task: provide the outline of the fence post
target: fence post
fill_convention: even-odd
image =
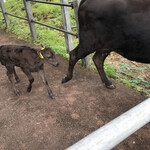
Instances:
[[[5,5],[3,0],[0,0],[0,4],[4,18],[6,24],[6,28],[9,26],[10,22],[6,13],[6,10]]]
[[[27,16],[29,25],[30,26],[30,30],[32,35],[33,40],[36,40],[37,36],[35,24],[32,22],[33,18],[33,16],[31,8],[30,2],[26,0],[23,0],[26,11]]]
[[[79,36],[79,28],[78,15],[78,11],[79,5],[81,1],[82,0],[73,0],[72,4],[73,2],[74,11],[75,15],[76,23],[78,34]],[[91,55],[88,56],[83,59],[82,60],[82,67],[83,65],[86,69],[87,68],[91,65],[90,56]]]
[[[61,9],[63,21],[63,25],[64,29],[70,32],[71,32],[71,26],[70,19],[69,8],[64,6],[61,6]],[[68,54],[73,48],[73,44],[72,35],[70,35],[66,33],[64,33],[65,37],[66,47]],[[68,0],[60,0],[61,3],[68,4]]]

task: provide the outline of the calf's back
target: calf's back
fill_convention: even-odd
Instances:
[[[23,68],[27,68],[31,71],[34,71],[34,68],[36,72],[37,70],[37,68],[42,64],[39,56],[37,53],[37,51],[33,48],[25,46],[8,45],[5,45],[0,47],[0,60],[3,65],[12,64],[15,66],[17,66]]]

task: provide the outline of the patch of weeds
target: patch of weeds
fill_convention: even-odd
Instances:
[[[104,64],[104,70],[107,76],[115,79],[116,77],[117,79],[117,75],[118,76],[116,71],[116,67],[106,62]],[[90,69],[96,71],[97,73],[97,70],[92,60],[91,63]],[[91,54],[92,56],[94,55],[92,54]]]
[[[125,85],[129,87],[134,86],[134,84],[130,82],[127,78],[122,77],[120,80],[121,82],[125,84]]]
[[[105,63],[104,66],[104,68],[106,75],[112,78],[117,78],[116,69],[117,68],[109,64]]]
[[[130,65],[132,64],[129,64],[117,63],[121,66],[117,68],[117,73],[118,71],[119,76],[118,80],[123,83],[129,87],[131,87],[136,90],[146,94],[147,96],[148,94],[149,93],[147,88],[149,88],[150,86],[150,82],[149,82],[145,80],[140,76],[136,76],[136,72],[140,72],[139,73],[142,71],[147,70],[150,66],[149,64],[148,66],[141,68],[136,68],[138,67],[134,68]]]
[[[145,85],[150,87],[150,82],[149,82],[145,80],[140,76],[138,76],[138,79]]]
[[[130,78],[134,78],[134,75],[133,74],[128,72],[121,71],[118,73],[120,73]]]
[[[9,17],[10,21],[10,24],[8,28],[7,27],[7,31],[8,31],[18,36],[18,39],[22,39],[27,41],[31,41],[32,39],[31,35],[30,34],[30,30],[28,24],[26,24],[26,22],[22,20],[20,20],[16,18]]]

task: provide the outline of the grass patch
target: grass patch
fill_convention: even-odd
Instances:
[[[137,74],[139,74],[143,75],[143,71],[145,71],[149,69],[150,65],[146,65],[148,66],[142,68],[132,67],[131,64],[125,64],[116,62],[120,65],[117,67],[118,79],[118,80],[125,84],[126,86],[134,88],[134,89],[147,95],[148,96],[150,96],[150,82],[146,81],[143,77],[139,75],[137,77]]]

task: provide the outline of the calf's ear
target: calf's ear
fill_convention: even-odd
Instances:
[[[45,48],[46,46],[46,44],[41,44],[41,46],[40,44],[41,48]]]
[[[43,51],[39,50],[38,49],[37,53],[41,59],[44,59],[44,57],[41,52]]]

